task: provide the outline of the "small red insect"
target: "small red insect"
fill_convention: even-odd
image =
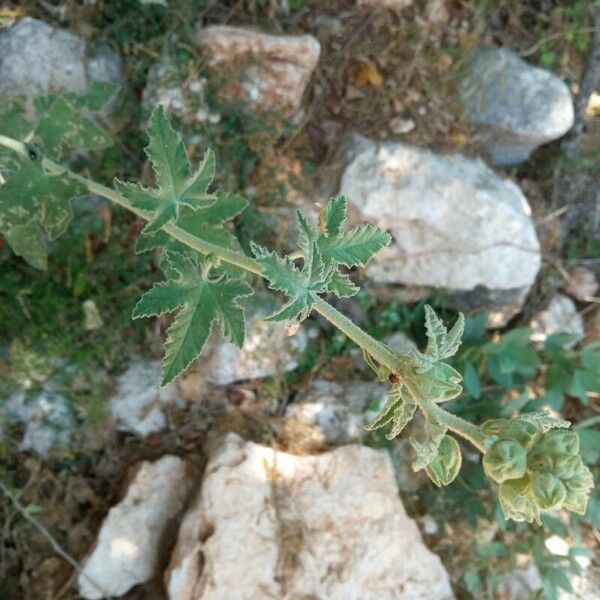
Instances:
[[[394,373],[390,373],[389,377],[389,381],[393,384],[397,384],[401,383],[402,379],[398,374]]]

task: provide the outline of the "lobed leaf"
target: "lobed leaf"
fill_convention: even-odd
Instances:
[[[393,428],[386,434],[386,438],[391,440],[398,436],[414,416],[417,406],[416,402],[408,390],[399,384],[393,386],[388,393],[388,401],[379,415],[369,424],[364,428],[371,431],[385,426],[391,423]]]
[[[4,184],[0,186],[0,230],[6,237],[14,252],[22,257],[33,266],[40,269],[46,269],[46,255],[45,234],[51,239],[55,239],[63,233],[72,219],[73,213],[70,201],[75,197],[85,195],[88,190],[65,172],[59,175],[51,175],[44,171],[39,160],[20,159],[20,169],[9,175]]]
[[[136,184],[123,182],[116,180],[115,184],[119,192],[129,199],[135,207],[153,213],[144,230],[145,235],[155,233],[166,225],[178,221],[181,208],[186,207],[196,210],[210,206],[217,200],[216,195],[207,193],[213,180],[215,169],[215,156],[211,149],[207,150],[200,166],[193,174],[182,140],[172,127],[167,117],[163,106],[158,105],[152,113],[148,130],[149,140],[146,152],[151,162],[156,181],[156,188],[148,189]]]
[[[252,242],[251,249],[257,261],[261,267],[263,276],[267,279],[272,290],[284,292],[289,298],[287,303],[278,311],[269,316],[264,320],[271,321],[291,320],[302,321],[307,317],[318,294],[327,291],[333,274],[333,267],[324,263],[316,243],[313,240],[310,244],[302,269],[298,269],[292,260],[288,257],[283,258],[261,246]]]
[[[425,438],[422,442],[411,437],[410,442],[416,453],[416,458],[412,464],[414,470],[417,471],[427,467],[436,457],[441,443],[447,431],[447,427],[428,417],[425,422]]]
[[[248,284],[240,280],[223,277],[216,279],[208,279],[196,263],[188,257],[170,251],[166,258],[168,265],[166,272],[168,279],[156,284],[141,297],[133,312],[133,318],[156,316],[178,310],[176,317],[167,331],[168,337],[165,347],[162,376],[162,385],[166,385],[185,370],[201,353],[215,324],[219,326],[225,336],[238,347],[242,347],[245,336],[245,316],[243,308],[239,304],[240,299],[252,295],[252,289]]]
[[[235,235],[225,227],[225,222],[236,217],[249,205],[246,199],[236,195],[217,191],[215,203],[208,207],[197,210],[192,210],[187,207],[183,208],[176,223],[180,228],[197,238],[223,248],[243,252]],[[204,255],[183,243],[178,241],[162,230],[152,233],[142,233],[136,243],[136,252],[142,252],[162,247],[165,251],[174,251],[198,261],[204,260]],[[223,263],[216,268],[216,273],[239,277],[245,276],[246,272],[242,269],[228,263]]]
[[[39,119],[34,131],[34,137],[42,146],[50,157],[56,160],[60,159],[64,146],[90,150],[99,150],[112,145],[112,140],[108,134],[94,122],[80,114],[80,108],[74,101],[62,96],[49,95],[35,99],[34,103]]]

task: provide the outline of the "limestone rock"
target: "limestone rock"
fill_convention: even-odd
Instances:
[[[270,35],[248,29],[225,26],[212,26],[199,29],[197,40],[207,57],[209,66],[217,80],[223,84],[220,89],[221,97],[229,102],[237,99],[249,104],[254,110],[279,113],[288,118],[294,116],[300,107],[305,89],[318,62],[320,54],[320,45],[317,39],[309,35],[291,36]]]
[[[543,69],[531,66],[515,54],[503,48],[484,48],[475,52],[461,90],[469,121],[482,127],[485,147],[494,165],[510,165],[522,163],[536,147],[563,136],[572,127],[574,120],[574,110],[571,95],[565,83],[555,75]]]
[[[241,350],[217,332],[212,335],[201,357],[179,380],[179,386],[187,400],[194,401],[207,384],[226,385],[240,380],[261,378],[278,375],[294,369],[298,366],[298,362],[306,347],[312,333],[305,324],[292,336],[287,335],[286,324],[282,322],[267,322],[262,320],[267,313],[262,310],[256,313],[251,310],[247,315],[247,328],[244,346]]]
[[[531,324],[532,331],[531,340],[537,342],[542,342],[549,336],[556,333],[569,333],[584,336],[584,325],[582,316],[578,313],[574,302],[566,296],[557,294],[550,302],[547,307],[533,318]]]
[[[388,454],[360,446],[346,446],[320,456],[295,456],[243,441],[231,433],[208,464],[200,495],[185,516],[165,579],[169,600],[200,600],[278,598],[326,598],[330,600],[372,599],[383,600],[441,600],[452,597],[448,576],[439,559],[423,545],[417,526],[407,515],[397,493],[392,466]]]
[[[121,58],[107,46],[91,46],[82,38],[68,31],[54,28],[41,20],[26,17],[16,21],[14,25],[7,30],[0,31],[0,94],[12,97],[23,95],[30,99],[53,92],[84,92],[93,80],[109,81],[118,83],[121,79],[122,63]]]
[[[101,527],[95,547],[85,562],[78,578],[79,592],[82,597],[88,600],[120,596],[136,585],[146,582],[153,577],[163,547],[164,537],[172,520],[182,511],[192,484],[189,469],[181,458],[166,455],[158,461],[142,463],[122,500],[110,510]]]
[[[354,136],[341,154],[346,166],[341,178],[340,192],[346,196],[352,209],[352,221],[374,223],[390,232],[393,238],[391,245],[379,253],[366,271],[367,276],[376,283],[391,283],[412,286],[429,286],[457,292],[471,291],[480,288],[496,291],[514,291],[519,294],[533,283],[541,263],[540,246],[531,217],[528,202],[516,184],[497,175],[480,160],[472,160],[460,155],[440,155],[397,142],[376,144],[360,136]]]
[[[357,381],[338,383],[322,380],[314,380],[307,391],[297,400],[287,407],[282,429],[282,438],[287,448],[305,452],[314,452],[328,445],[340,445],[361,440],[366,433],[364,425],[375,416],[375,410],[366,410],[373,405],[378,409],[386,402],[386,391],[383,386],[373,382]]]
[[[148,73],[146,86],[143,93],[142,104],[149,113],[158,104],[162,104],[170,115],[177,116],[183,123],[195,125],[202,123],[217,124],[221,118],[219,114],[211,111],[206,100],[206,88],[207,80],[203,77],[193,77],[181,70],[181,65],[172,59],[165,58],[151,66]],[[197,142],[201,145],[207,143],[203,140],[190,138],[190,141]]]
[[[160,386],[161,365],[159,360],[153,361],[133,361],[128,368],[117,380],[117,390],[110,400],[111,413],[119,429],[143,436],[164,429],[167,424],[165,412],[168,406],[183,406],[184,402],[178,392],[176,385],[172,383],[164,387]]]
[[[47,385],[40,391],[36,393],[20,391],[9,396],[0,408],[0,422],[16,422],[24,425],[24,431],[22,439],[19,445],[19,451],[32,452],[47,459],[51,452],[63,450],[68,448],[75,424],[73,414],[68,401],[63,395],[56,391],[52,385]],[[3,434],[0,429],[0,441]]]

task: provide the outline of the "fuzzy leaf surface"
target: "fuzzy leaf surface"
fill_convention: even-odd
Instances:
[[[560,418],[552,416],[549,412],[545,411],[534,411],[536,412],[522,413],[519,417],[520,420],[534,425],[540,429],[544,433],[552,429],[559,428],[568,428],[572,425],[570,422]]]
[[[103,149],[112,145],[112,140],[108,134],[94,122],[80,114],[80,108],[72,101],[66,97],[49,95],[35,99],[34,103],[39,119],[34,131],[34,138],[39,141],[51,159],[59,160],[62,156],[63,146],[91,150]]]
[[[447,430],[446,426],[438,423],[428,418],[425,423],[425,437],[422,441],[411,438],[410,442],[416,453],[416,458],[412,465],[414,470],[417,471],[427,467],[436,457],[441,443]]]
[[[59,175],[50,175],[43,170],[38,162],[23,158],[20,162],[20,168],[9,176],[4,184],[0,186],[0,230],[6,237],[14,252],[21,256],[36,268],[42,269],[46,268],[46,257],[44,231],[50,239],[56,239],[65,231],[73,216],[70,199],[88,193],[84,187],[66,173]]]
[[[288,257],[280,257],[276,254],[257,244],[251,242],[251,249],[257,261],[261,267],[263,276],[267,279],[272,290],[284,292],[289,301],[278,311],[269,316],[264,320],[271,321],[293,320],[302,321],[307,317],[318,294],[326,292],[333,273],[333,267],[325,265],[315,242],[312,242],[310,246],[302,268],[298,269],[292,260]]]
[[[340,265],[350,268],[359,266],[364,267],[378,251],[390,243],[391,239],[388,233],[371,225],[365,225],[353,228],[347,231],[343,231],[343,225],[346,219],[347,205],[346,200],[342,195],[330,199],[322,209],[318,228],[312,227],[300,212],[297,216],[297,224],[300,235],[299,246],[307,256],[312,243],[316,244],[324,264],[333,268],[334,273],[329,282],[327,291],[335,294],[339,297],[351,297],[360,290],[351,280],[348,275],[339,270]]]
[[[191,258],[175,253],[169,253],[166,258],[168,263],[167,280],[157,283],[141,297],[133,312],[133,318],[156,316],[169,312],[178,311],[174,321],[167,331],[168,335],[163,363],[162,385],[166,385],[185,370],[201,353],[216,323],[225,336],[238,347],[242,347],[245,336],[245,317],[244,310],[239,303],[241,299],[252,294],[252,288],[243,281],[224,277],[213,280],[204,278],[198,265]]]
[[[393,385],[388,394],[388,401],[379,415],[369,424],[364,428],[370,431],[392,424],[392,427],[386,435],[387,439],[391,440],[398,436],[414,416],[417,406],[417,404],[407,389],[401,385]]]
[[[216,196],[207,192],[214,178],[215,166],[215,156],[211,149],[207,151],[197,171],[193,174],[182,140],[172,127],[167,117],[163,106],[159,105],[153,111],[148,129],[149,143],[145,151],[150,160],[155,175],[156,187],[148,189],[136,184],[116,181],[116,187],[135,207],[154,213],[144,229],[145,234],[155,233],[166,225],[177,221],[182,207],[187,207],[193,210],[208,207],[215,202]]]
[[[210,206],[195,211],[186,207],[182,209],[176,225],[197,238],[223,248],[243,252],[235,235],[224,224],[243,212],[248,205],[247,200],[234,194],[217,192],[215,202]],[[204,260],[204,255],[176,240],[164,231],[160,230],[154,233],[142,233],[136,243],[136,252],[142,252],[157,248],[163,248],[167,251],[173,251],[190,257],[198,261]],[[217,273],[222,273],[237,277],[244,275],[245,271],[231,264],[223,263],[216,269]]]

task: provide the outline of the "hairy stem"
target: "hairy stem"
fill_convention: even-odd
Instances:
[[[484,443],[485,437],[477,426],[443,409],[439,405],[429,401],[427,401],[423,404],[422,408],[425,413],[429,413],[439,421],[445,424],[449,429],[467,440],[483,454],[486,450]]]
[[[314,297],[313,309],[329,321],[381,365],[385,365],[393,372],[398,372],[403,360],[383,344],[368,334],[330,304],[320,297]],[[262,277],[261,267],[252,257],[218,246],[197,238],[179,227],[173,224],[164,226],[163,230],[175,239],[204,254],[211,255]],[[105,198],[146,220],[151,218],[151,214],[132,205],[130,201],[115,190],[75,173],[47,158],[43,158],[42,165],[49,173],[57,175],[67,172],[84,186],[92,193]],[[420,404],[421,410],[426,414],[430,414],[443,423],[451,430],[469,441],[481,452],[485,452],[484,438],[477,426],[444,410],[434,403],[426,401]],[[26,144],[8,137],[0,135],[0,145],[10,149],[22,156],[29,157],[29,149]]]

